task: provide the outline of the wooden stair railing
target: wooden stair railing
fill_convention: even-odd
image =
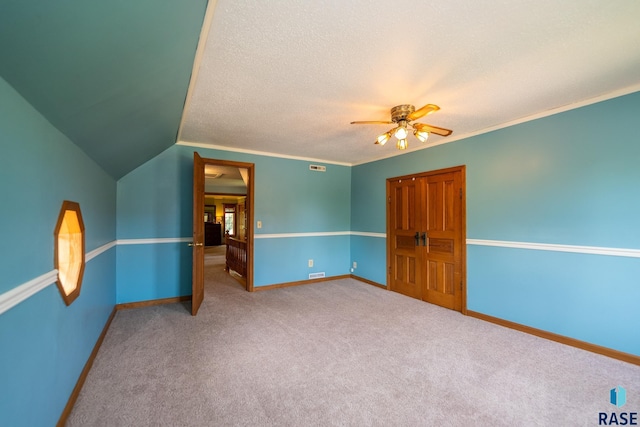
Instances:
[[[233,238],[227,235],[226,238],[226,264],[225,271],[234,271],[243,277],[246,277],[247,271],[247,245],[246,241]]]

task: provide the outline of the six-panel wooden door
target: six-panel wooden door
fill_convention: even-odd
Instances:
[[[388,205],[388,281],[391,290],[441,306],[459,311],[464,311],[464,245],[465,233],[464,210],[464,167],[458,167],[443,170],[396,178],[389,179],[387,185]]]
[[[422,280],[421,253],[419,246],[421,223],[419,213],[419,203],[421,195],[420,181],[415,178],[391,180],[388,185],[389,214],[388,218],[391,233],[388,233],[391,250],[389,266],[390,277],[388,281],[391,289],[414,298],[421,298],[422,292],[421,284]]]

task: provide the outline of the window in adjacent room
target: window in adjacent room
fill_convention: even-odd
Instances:
[[[235,236],[235,225],[236,205],[230,204],[224,204],[224,225],[225,233],[231,236]]]
[[[58,271],[58,279],[56,283],[66,305],[69,305],[79,296],[85,264],[85,245],[84,226],[79,203],[68,201],[64,201],[61,208],[54,234],[54,266]]]

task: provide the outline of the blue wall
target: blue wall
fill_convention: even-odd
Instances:
[[[385,180],[390,177],[459,165],[467,166],[467,239],[640,249],[640,200],[635,196],[640,183],[640,146],[634,137],[640,109],[640,92],[463,140],[351,168],[329,164],[325,173],[310,171],[305,161],[197,148],[202,157],[256,163],[255,217],[264,227],[255,230],[255,287],[307,279],[309,273],[323,271],[329,276],[348,274],[353,260],[359,264],[353,274],[382,284],[386,283],[386,225]],[[48,287],[0,316],[0,412],[3,423],[50,426],[58,418],[114,304],[187,295],[191,293],[191,249],[175,239],[191,237],[192,147],[173,146],[116,182],[0,78],[0,141],[4,152],[0,160],[0,186],[3,193],[0,294],[53,270],[53,231],[62,199],[77,201],[81,204],[86,230],[87,252],[120,238],[122,242],[87,263],[81,296],[67,308],[54,285]],[[467,309],[640,356],[640,312],[632,305],[640,299],[640,258],[530,250],[468,244]],[[314,259],[315,267],[307,268],[307,259]],[[160,239],[157,244],[139,239]]]
[[[120,179],[117,186],[117,239],[167,239],[184,237],[189,238],[192,233],[192,187],[193,162],[192,157],[175,155],[172,147]],[[185,242],[171,242],[162,244],[126,245],[117,245],[117,303],[124,303],[191,295],[191,250]]]
[[[263,228],[255,228],[254,271],[254,287],[308,279],[308,273],[323,271],[329,276],[349,274],[349,244],[351,189],[349,167],[328,164],[326,173],[309,171],[310,162],[273,157],[179,146],[173,146],[118,181],[117,226],[117,239],[189,238],[192,233],[192,192],[193,152],[198,151],[201,157],[255,163],[255,221],[262,221]],[[191,250],[185,242],[118,245],[118,280],[117,301],[121,303],[179,296],[191,294]],[[328,233],[343,232],[344,235],[300,237],[288,235],[292,233]],[[314,269],[307,266],[307,259],[314,259]]]
[[[241,153],[196,149],[204,157],[256,163],[255,219],[263,222],[263,229],[255,229],[255,287],[306,279],[310,272],[325,271],[328,276],[347,274],[354,260],[358,265],[353,274],[386,285],[386,240],[378,235],[386,232],[385,181],[390,177],[460,165],[467,166],[467,239],[640,249],[640,228],[635,225],[640,213],[640,200],[632,196],[640,182],[640,169],[634,164],[640,156],[640,146],[634,142],[635,118],[640,110],[640,94],[636,93],[463,140],[351,168],[327,164],[327,173],[309,172],[308,162]],[[640,290],[633,279],[638,271],[639,259],[468,245],[468,309],[633,354],[640,354],[640,334],[631,326],[640,323],[640,315],[632,313],[628,302],[638,298]],[[189,238],[191,234],[192,147],[174,146],[118,182],[118,239]],[[189,249],[184,242],[118,246],[118,303],[190,294],[191,266]],[[615,333],[607,333],[605,323],[618,325]],[[314,269],[307,268],[307,259],[314,259]],[[298,236],[294,233],[319,233],[314,236]],[[588,263],[593,271],[582,267]]]
[[[113,241],[115,237],[116,182],[57,130],[0,77],[0,144],[2,148],[0,159],[0,192],[3,198],[0,247],[0,294],[53,270],[53,233],[63,200],[77,201],[80,205],[86,230],[86,248],[88,252]],[[0,425],[52,425],[56,423],[95,344],[113,308],[115,300],[115,249],[110,249],[87,263],[80,295],[70,307],[65,306],[56,286],[51,284],[43,290],[0,315]]]
[[[386,239],[382,238],[363,235],[351,235],[351,261],[356,263],[357,267],[353,269],[353,275],[370,280],[378,284],[386,286],[386,276],[387,272],[386,257]]]
[[[637,136],[637,119],[640,115],[640,92],[436,147],[354,167],[352,175],[352,231],[385,233],[385,180],[390,177],[460,165],[467,166],[467,239],[475,239],[615,248],[640,249],[640,198],[636,197],[640,183],[640,147]],[[629,258],[468,245],[468,309],[640,356],[640,311],[633,308],[630,301],[640,301],[640,288],[637,277],[640,272],[640,258]],[[377,237],[353,236],[351,258],[358,263],[357,275],[383,283],[387,281],[377,265],[385,262],[385,245],[372,246]]]

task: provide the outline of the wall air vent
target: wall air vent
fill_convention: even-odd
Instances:
[[[326,166],[314,165],[309,165],[309,169],[313,171],[324,172],[326,172]]]
[[[309,275],[309,279],[313,279],[324,278],[325,276],[325,272],[320,272],[316,273],[310,273]]]

